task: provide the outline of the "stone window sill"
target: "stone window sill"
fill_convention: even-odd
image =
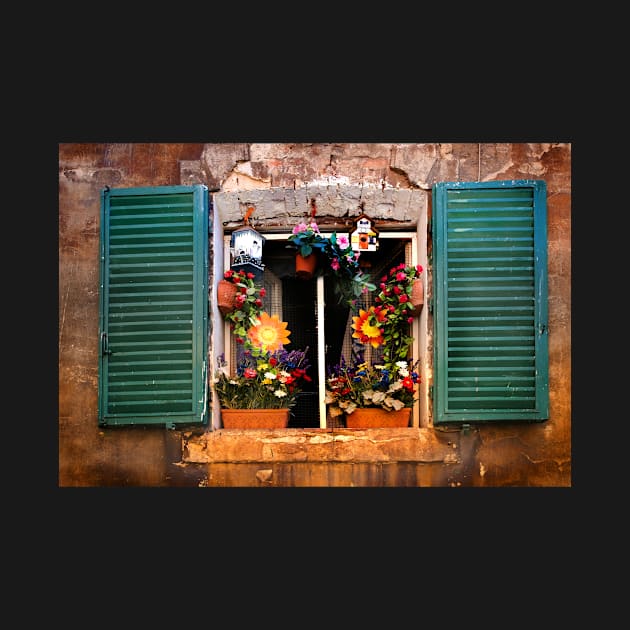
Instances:
[[[220,429],[199,435],[184,434],[182,445],[182,461],[188,463],[331,462],[357,463],[364,462],[407,462],[460,464],[457,434],[436,431],[431,428],[414,428],[352,429],[336,428],[332,429],[281,429],[259,430]]]

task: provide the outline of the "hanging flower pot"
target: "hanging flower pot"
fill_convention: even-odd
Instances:
[[[217,299],[219,310],[224,316],[234,311],[235,309],[235,298],[237,294],[237,287],[233,282],[223,279],[218,282],[217,289]]]
[[[415,279],[412,283],[412,289],[410,302],[411,306],[411,312],[412,316],[416,316],[420,315],[423,306],[424,300],[424,296],[423,283],[421,279]]]
[[[308,280],[312,278],[317,265],[317,258],[316,254],[311,254],[305,257],[298,253],[296,255],[296,275],[299,279]]]

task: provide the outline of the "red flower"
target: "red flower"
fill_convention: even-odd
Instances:
[[[403,387],[408,391],[413,392],[414,382],[412,378],[408,376],[403,379],[402,382]]]

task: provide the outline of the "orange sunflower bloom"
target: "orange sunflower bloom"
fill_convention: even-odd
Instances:
[[[352,327],[355,331],[351,336],[358,339],[365,344],[371,344],[373,348],[378,348],[384,341],[383,334],[379,324],[385,320],[385,313],[381,312],[380,308],[376,309],[373,305],[367,311],[363,309],[359,309],[359,316],[353,316],[353,322]]]
[[[281,349],[284,344],[288,344],[290,332],[287,328],[287,322],[282,322],[276,314],[271,316],[266,312],[262,312],[259,317],[259,323],[248,330],[247,335],[252,344],[260,348],[264,351],[274,352]]]

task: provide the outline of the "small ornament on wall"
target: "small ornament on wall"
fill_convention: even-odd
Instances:
[[[350,233],[350,240],[351,246],[354,251],[364,252],[375,251],[378,249],[378,237],[379,231],[375,228],[373,220],[368,217],[365,213],[361,213],[353,222],[353,228]]]

